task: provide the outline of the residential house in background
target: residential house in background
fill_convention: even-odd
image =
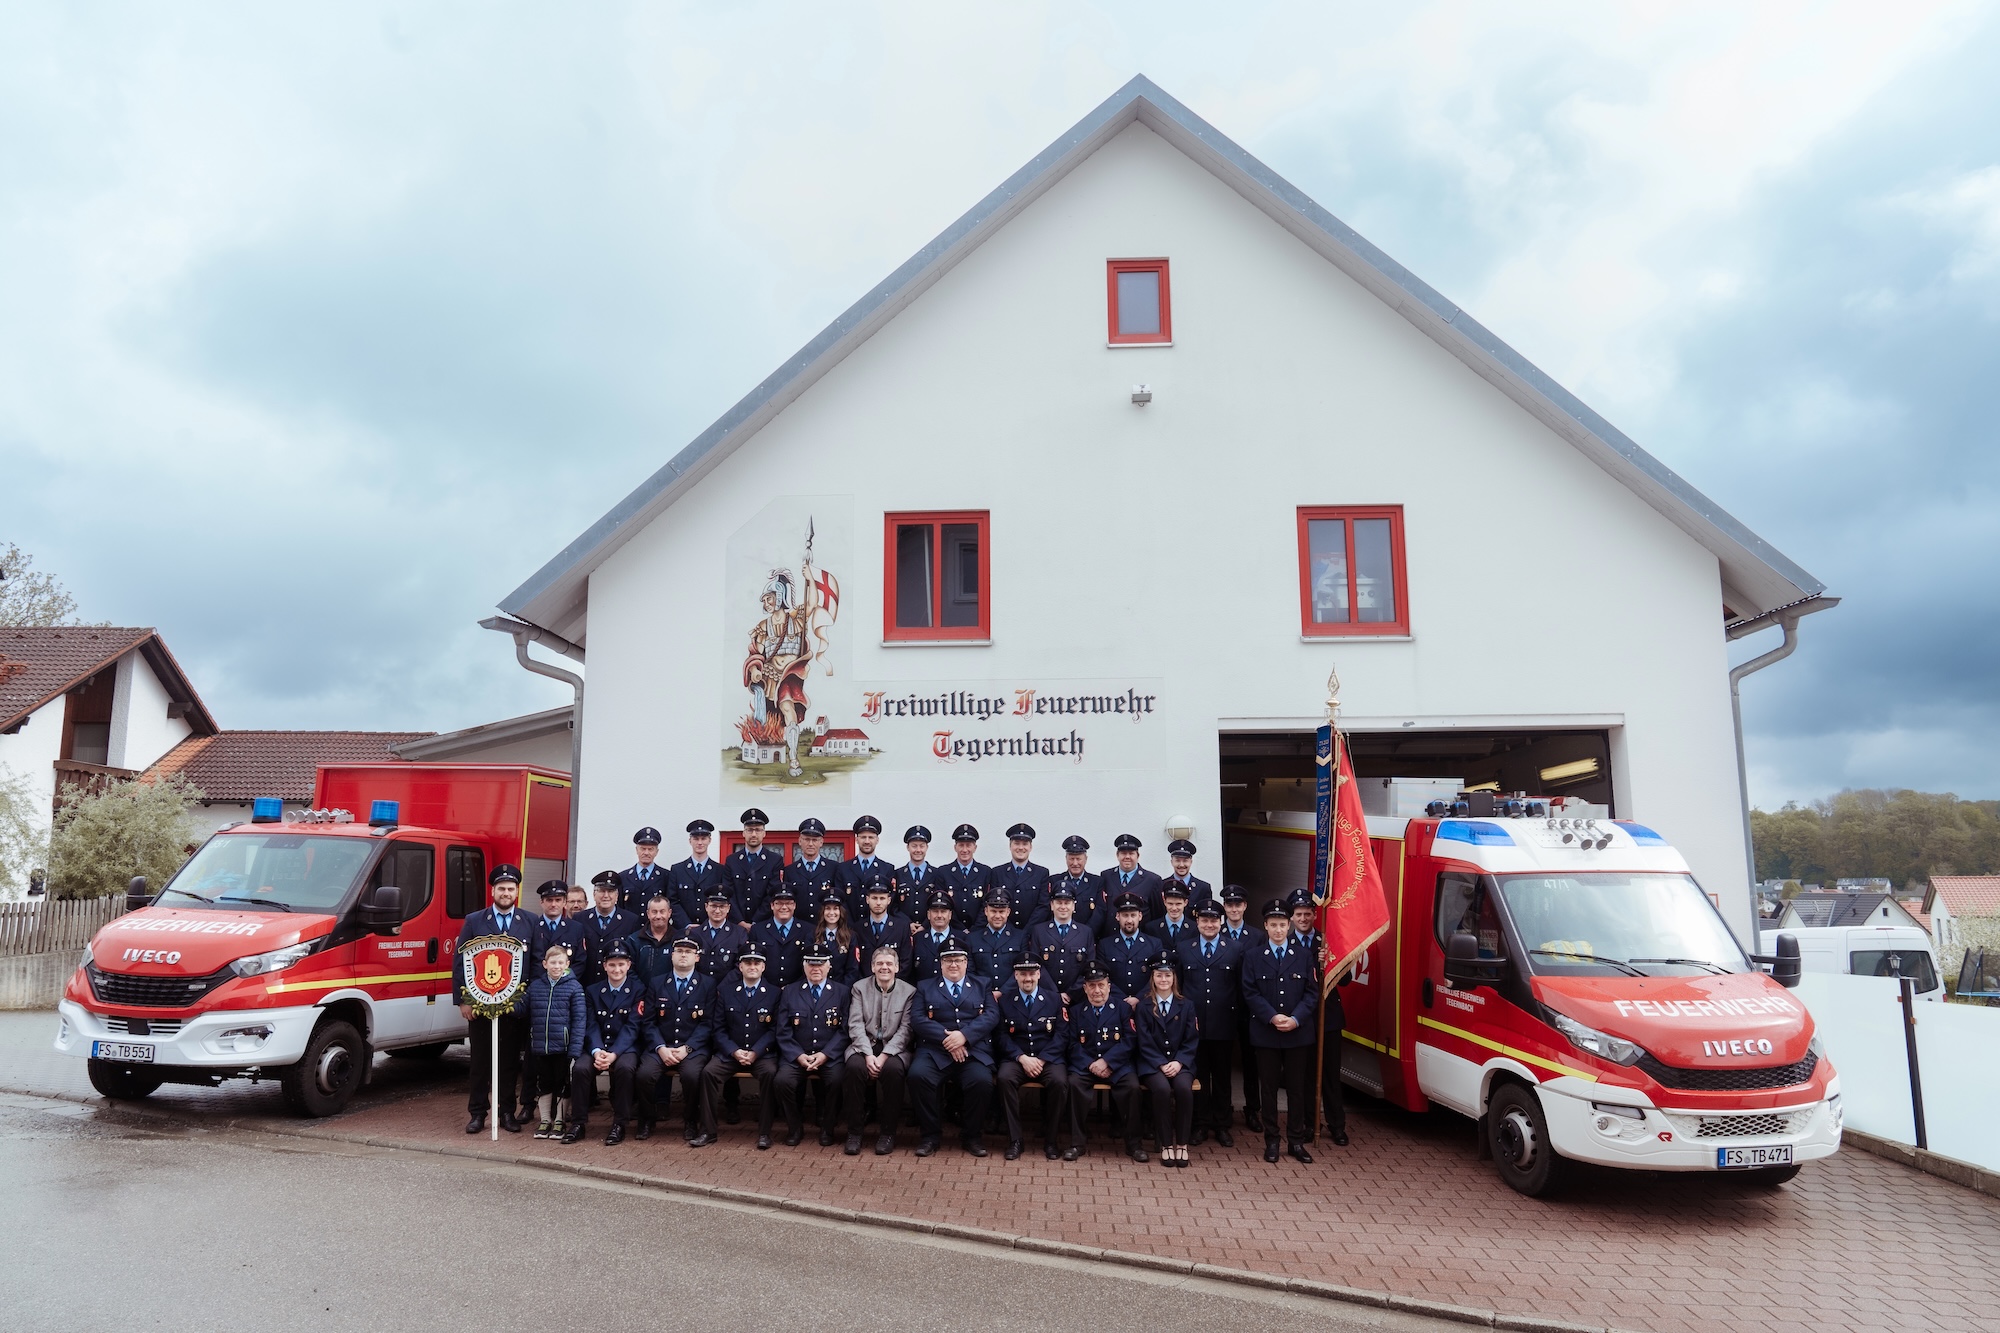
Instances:
[[[1904,926],[1924,928],[1924,924],[1888,891],[1857,892],[1832,892],[1802,893],[1783,903],[1783,914],[1776,923],[1777,929],[1870,926]]]
[[[435,762],[532,764],[564,772],[571,770],[571,734],[573,727],[572,704],[445,733],[428,733],[391,745],[392,757],[412,761]]]
[[[223,826],[250,819],[255,797],[281,797],[287,811],[305,808],[313,798],[315,766],[325,763],[376,763],[396,760],[392,747],[431,735],[423,732],[308,731],[302,730],[235,730],[186,738],[145,771],[147,779],[178,774],[204,793],[193,812],[199,841]]]
[[[1924,906],[1931,923],[1936,952],[1947,972],[1956,972],[1967,948],[1979,946],[2000,950],[2000,876],[1990,875],[1977,876],[1933,875]]]

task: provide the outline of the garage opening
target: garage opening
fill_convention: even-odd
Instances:
[[[1609,733],[1603,729],[1475,730],[1409,730],[1344,732],[1357,779],[1386,778],[1436,779],[1463,790],[1568,797],[1602,807],[1613,818],[1617,812],[1610,768]],[[1314,732],[1221,733],[1218,743],[1224,837],[1224,881],[1243,884],[1255,900],[1304,887],[1309,879],[1315,803]]]

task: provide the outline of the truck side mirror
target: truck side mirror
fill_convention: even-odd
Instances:
[[[1799,985],[1803,974],[1803,969],[1799,942],[1796,936],[1790,933],[1782,933],[1777,936],[1775,953],[1771,955],[1751,955],[1751,962],[1771,967],[1770,975],[1782,986],[1793,989]]]
[[[357,908],[357,920],[360,925],[377,934],[396,934],[400,932],[403,916],[402,907],[403,889],[392,885],[383,885],[371,889]]]
[[[1454,989],[1465,990],[1481,984],[1492,984],[1498,981],[1505,959],[1480,959],[1478,940],[1472,932],[1457,931],[1448,938],[1444,968],[1445,982]]]
[[[126,911],[135,911],[147,906],[150,900],[148,881],[145,876],[134,876],[129,880],[126,898]]]

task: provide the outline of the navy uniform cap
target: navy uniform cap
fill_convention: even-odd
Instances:
[[[1179,962],[1174,956],[1164,953],[1155,957],[1151,963],[1150,970],[1154,972],[1166,971],[1173,973],[1177,973],[1179,969]]]
[[[770,901],[786,900],[796,902],[796,896],[793,890],[787,886],[781,884],[770,894]]]
[[[685,949],[699,952],[701,948],[699,941],[691,937],[683,936],[674,940],[670,947],[670,952]]]
[[[1102,961],[1094,957],[1085,964],[1081,974],[1081,980],[1086,982],[1096,980],[1110,980],[1112,974]]]
[[[767,960],[757,947],[753,944],[737,955],[737,962],[752,961],[762,963]]]
[[[1114,912],[1120,912],[1129,910],[1138,911],[1143,911],[1145,907],[1144,901],[1138,894],[1128,892],[1119,895],[1113,905]]]
[[[614,940],[608,947],[604,955],[604,961],[609,961],[613,959],[620,959],[631,960],[631,955],[623,940]]]
[[[830,964],[832,957],[832,952],[823,939],[810,945],[805,949],[802,960],[805,964]]]
[[[979,834],[975,826],[968,823],[962,823],[953,830],[953,841],[969,841],[978,842]]]
[[[1012,969],[1017,972],[1026,971],[1039,971],[1041,967],[1041,961],[1032,954],[1023,954],[1012,962]]]
[[[918,824],[907,829],[903,837],[904,843],[921,842],[927,844],[933,840],[928,827]]]
[[[1267,920],[1280,917],[1289,917],[1290,911],[1282,900],[1274,898],[1265,905],[1262,916]]]
[[[953,936],[938,953],[940,959],[955,957],[963,958],[968,956],[968,950]]]
[[[717,888],[709,890],[704,898],[704,902],[731,902],[730,895],[726,890]]]
[[[632,840],[635,845],[659,845],[663,840],[658,830],[650,826],[640,828],[633,836]]]
[[[1241,885],[1233,884],[1227,884],[1221,894],[1223,902],[1228,903],[1234,902],[1238,903],[1247,902],[1247,893]]]
[[[997,886],[989,890],[984,900],[984,906],[988,908],[998,907],[1012,910],[1012,903],[1005,889]]]
[[[1022,840],[1033,841],[1036,837],[1036,832],[1033,827],[1025,822],[1013,824],[1007,831],[1007,837],[1011,840]]]
[[[863,897],[876,894],[891,895],[892,889],[887,876],[878,871],[871,874],[863,890]],[[829,901],[839,901],[835,899]]]
[[[797,831],[801,835],[813,835],[824,836],[826,829],[825,824],[817,818],[809,817],[801,821]]]
[[[1167,850],[1170,856],[1181,855],[1192,857],[1196,854],[1196,845],[1186,838],[1176,838],[1169,843]]]
[[[593,886],[616,888],[621,886],[621,880],[618,872],[611,870],[603,870],[593,876],[591,882]]]
[[[950,896],[944,893],[934,893],[926,903],[926,910],[955,910],[955,906]]]
[[[881,834],[883,827],[879,819],[871,815],[864,815],[853,821],[852,830],[855,834],[865,833]]]
[[[1088,852],[1090,845],[1086,839],[1079,835],[1070,835],[1063,840],[1062,847],[1066,853],[1079,854]]]
[[[1286,899],[1287,910],[1296,910],[1300,908],[1309,908],[1314,905],[1306,890],[1294,890]]]
[[[496,885],[502,882],[510,882],[517,885],[521,883],[522,877],[519,868],[511,864],[502,864],[495,867],[489,874],[489,885]]]
[[[1186,884],[1176,879],[1169,879],[1162,886],[1162,898],[1178,898],[1187,901],[1191,896],[1191,890]]]
[[[689,835],[698,836],[712,835],[714,831],[714,825],[709,821],[698,818],[689,822],[686,827],[686,831]]]
[[[1211,898],[1196,909],[1196,916],[1201,917],[1214,917],[1219,918],[1225,915],[1222,907]]]
[[[739,823],[745,827],[766,827],[769,822],[768,816],[762,810],[752,806],[744,811],[739,818]]]
[[[1134,835],[1128,833],[1124,833],[1117,836],[1114,842],[1114,849],[1121,851],[1131,850],[1135,851],[1140,849],[1142,845],[1141,841]]]
[[[539,886],[538,895],[543,898],[567,896],[568,886],[563,880],[552,879],[544,882]]]
[[[1050,901],[1063,900],[1075,901],[1076,895],[1072,887],[1062,883],[1057,882],[1050,892]]]

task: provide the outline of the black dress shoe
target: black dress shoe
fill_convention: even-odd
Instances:
[[[1214,1131],[1214,1141],[1223,1148],[1233,1148],[1233,1139],[1229,1129],[1221,1128]]]
[[[1275,1141],[1266,1141],[1264,1152],[1264,1160],[1268,1163],[1276,1164],[1280,1161],[1281,1153],[1279,1144]]]
[[[1253,1132],[1262,1132],[1261,1116],[1256,1112],[1246,1111],[1244,1117],[1244,1124],[1247,1129]]]
[[[795,1129],[788,1132],[785,1141],[786,1147],[798,1147],[803,1140],[804,1134],[802,1129]]]
[[[1289,1155],[1303,1164],[1311,1164],[1313,1159],[1310,1153],[1303,1144],[1296,1144],[1289,1147]]]
[[[1060,1160],[1062,1151],[1057,1144],[1051,1141],[1045,1144],[1045,1159],[1052,1161]]]
[[[1083,1153],[1083,1148],[1072,1146],[1063,1151],[1061,1160],[1071,1163],[1076,1162]]]
[[[471,1135],[482,1132],[487,1126],[487,1113],[480,1112],[471,1114],[465,1129],[466,1134]]]
[[[616,1146],[622,1143],[627,1135],[623,1123],[614,1123],[603,1140],[604,1146]]]
[[[693,1148],[704,1148],[717,1142],[716,1137],[705,1132],[697,1135],[688,1141],[688,1147]]]
[[[1348,1146],[1349,1142],[1349,1138],[1347,1134],[1344,1130],[1334,1130],[1330,1135],[1331,1142],[1337,1146],[1342,1147]]]
[[[511,1114],[502,1112],[499,1118],[499,1125],[502,1130],[509,1133],[519,1133],[522,1129],[522,1123]]]
[[[982,1139],[968,1138],[963,1143],[965,1151],[970,1155],[976,1158],[986,1158],[991,1154],[984,1144]]]
[[[641,1119],[637,1122],[633,1137],[638,1141],[648,1141],[652,1135],[656,1122]]]
[[[822,1128],[819,1134],[819,1147],[830,1147],[836,1142],[836,1136],[830,1128]]]
[[[1136,1141],[1128,1141],[1126,1146],[1128,1154],[1133,1161],[1142,1164],[1146,1163],[1151,1159],[1145,1149]]]
[[[756,1148],[761,1151],[768,1150],[772,1147],[772,1136],[768,1133],[761,1133],[758,1137],[756,1144]]]
[[[858,1134],[851,1134],[847,1139],[843,1150],[845,1155],[856,1156],[860,1154],[862,1147],[862,1136]]]
[[[566,1145],[572,1145],[581,1141],[586,1132],[584,1124],[580,1122],[574,1122],[566,1125],[564,1133],[560,1137],[560,1143]]]
[[[936,1153],[941,1145],[937,1140],[924,1139],[918,1143],[915,1153],[917,1158],[926,1158]]]
[[[1193,1131],[1191,1142],[1191,1146],[1199,1145],[1207,1141],[1210,1137],[1210,1131],[1205,1128],[1198,1128]]]
[[[874,1150],[875,1155],[882,1156],[890,1155],[894,1149],[895,1142],[893,1134],[882,1134],[877,1139]]]
[[[741,1119],[741,1114],[738,1106],[725,1104],[721,1116],[723,1122],[733,1125],[739,1123]]]
[[[1011,1161],[1018,1160],[1023,1152],[1024,1146],[1021,1140],[1011,1140],[1004,1152],[1004,1160]],[[969,1141],[966,1146],[969,1152],[972,1146]]]

